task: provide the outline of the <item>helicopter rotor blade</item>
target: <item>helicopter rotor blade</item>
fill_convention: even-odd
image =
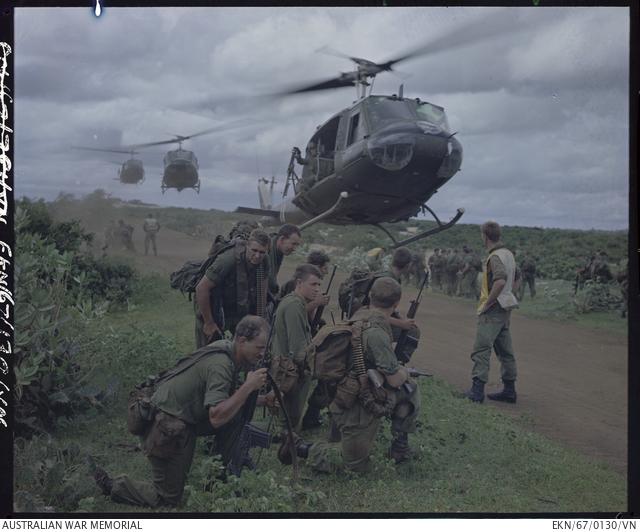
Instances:
[[[338,77],[314,83],[309,85],[305,85],[289,89],[276,94],[274,96],[283,96],[315,91],[331,89],[350,86],[354,86],[357,75],[355,71],[342,74]]]
[[[476,43],[509,33],[522,30],[521,26],[513,16],[508,16],[497,18],[494,13],[477,20],[471,21],[456,28],[452,31],[438,38],[411,50],[400,56],[376,65],[383,70],[392,70],[393,65],[399,62],[408,60],[416,57],[429,55]]]
[[[91,151],[96,151],[113,153],[134,154],[140,153],[130,149],[126,149],[126,147],[116,148],[97,148],[81,146],[71,146],[72,149],[75,149]]]
[[[360,58],[353,57],[338,51],[328,46],[324,46],[316,50],[316,53],[320,53],[334,56],[342,58],[348,59],[355,62],[362,61],[367,61]]]

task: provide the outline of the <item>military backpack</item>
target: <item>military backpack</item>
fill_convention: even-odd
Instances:
[[[340,284],[339,289],[338,302],[343,315],[349,318],[361,307],[369,304],[369,292],[375,280],[384,274],[380,272],[372,272],[360,269],[354,269],[348,278]]]

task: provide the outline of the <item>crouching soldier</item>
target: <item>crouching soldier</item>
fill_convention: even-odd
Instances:
[[[408,460],[412,454],[408,441],[408,433],[415,431],[415,422],[420,410],[420,399],[417,384],[409,378],[407,370],[399,364],[392,348],[392,339],[389,319],[401,299],[401,286],[393,279],[387,277],[375,280],[370,292],[370,309],[360,309],[353,317],[356,322],[353,330],[351,354],[349,358],[347,375],[338,386],[336,395],[329,407],[332,417],[340,432],[341,440],[339,444],[305,442],[297,436],[293,437],[296,455],[307,459],[314,470],[329,472],[341,467],[354,471],[363,471],[367,469],[371,452],[382,417],[389,416],[392,421],[393,440],[388,455],[398,463]],[[278,458],[285,464],[292,462],[290,438],[286,438],[278,451]]]
[[[268,322],[258,316],[245,316],[237,325],[233,340],[220,340],[197,350],[190,357],[196,362],[161,382],[150,400],[156,411],[154,419],[142,440],[142,448],[151,465],[152,482],[140,482],[123,475],[111,478],[104,469],[94,466],[93,475],[102,492],[117,502],[143,506],[178,505],[181,500],[187,476],[193,460],[196,436],[215,435],[217,453],[221,455],[223,463],[227,464],[244,423],[243,408],[252,392],[261,388],[266,382],[266,368],[250,371],[263,356],[268,338]],[[247,378],[239,385],[239,373],[243,369]],[[265,404],[265,397],[258,397],[258,404]]]

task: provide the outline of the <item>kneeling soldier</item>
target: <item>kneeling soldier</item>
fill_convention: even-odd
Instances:
[[[388,455],[399,463],[411,458],[411,450],[408,443],[408,432],[415,432],[415,424],[420,408],[420,399],[417,384],[409,378],[407,370],[399,364],[392,348],[392,335],[388,320],[401,299],[401,287],[395,280],[387,277],[375,280],[370,292],[370,309],[360,309],[352,318],[361,329],[361,335],[357,334],[357,328],[352,338],[354,344],[348,366],[348,373],[338,386],[337,393],[329,408],[341,435],[340,460],[334,458],[338,449],[335,443],[308,443],[294,436],[295,450],[297,456],[309,459],[311,465],[314,470],[328,472],[341,466],[354,471],[364,471],[368,466],[371,449],[375,441],[381,419],[384,415],[391,417],[394,438]],[[290,440],[286,438],[277,454],[282,463],[291,463],[291,451]],[[365,376],[373,372],[377,386]],[[358,348],[358,335],[362,339]]]
[[[136,481],[123,474],[112,478],[102,468],[96,467],[93,472],[96,482],[105,495],[110,495],[114,501],[128,504],[153,507],[179,504],[194,454],[196,436],[215,434],[216,450],[222,457],[223,463],[227,463],[244,423],[242,409],[250,394],[266,383],[266,368],[249,371],[263,357],[268,337],[268,322],[258,316],[246,316],[237,325],[233,341],[221,340],[200,348],[190,356],[198,358],[197,362],[160,384],[151,399],[156,411],[155,418],[142,440],[142,448],[150,462],[152,471],[152,483]],[[238,386],[239,370],[247,371],[244,383]],[[259,397],[258,404],[264,404],[264,397]]]

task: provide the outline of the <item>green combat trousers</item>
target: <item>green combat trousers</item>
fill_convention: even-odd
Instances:
[[[320,472],[332,472],[343,468],[347,470],[358,472],[366,471],[369,466],[369,459],[382,418],[376,417],[364,408],[357,400],[352,407],[346,410],[339,407],[333,402],[330,406],[331,417],[339,428],[342,438],[339,443],[314,443],[309,449],[308,462],[313,469]],[[395,392],[397,405],[391,416],[393,431],[412,433],[416,431],[416,421],[421,410],[419,389],[415,382],[411,381],[414,386],[410,393],[403,388]]]
[[[303,416],[305,412],[306,404],[312,388],[317,382],[309,376],[305,376],[299,379],[294,386],[289,392],[285,393],[283,398],[285,407],[289,416],[294,432],[300,432],[302,423]],[[284,415],[280,409],[278,419],[279,430],[283,431],[288,429]]]
[[[510,311],[506,311],[497,304],[492,309],[478,316],[477,334],[473,350],[470,356],[473,362],[472,378],[476,378],[485,383],[488,381],[490,365],[491,350],[494,349],[501,365],[501,373],[503,381],[515,381],[517,376],[516,364],[509,327],[510,321]]]

